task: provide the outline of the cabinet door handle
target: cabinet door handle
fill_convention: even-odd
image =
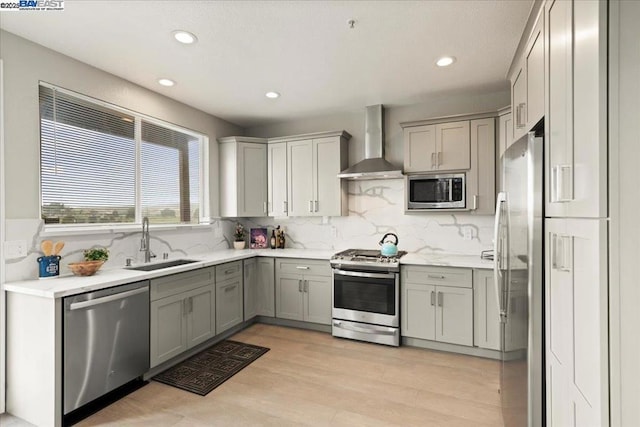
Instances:
[[[446,276],[442,275],[428,274],[427,276],[428,278],[441,280],[446,279]]]
[[[516,109],[516,126],[517,128],[521,128],[525,126],[526,124],[526,120],[523,120],[524,111],[526,111],[526,103],[519,103]]]
[[[309,282],[308,280],[304,280],[304,290],[307,294],[309,290]]]
[[[436,164],[435,158],[436,154],[437,153],[433,152],[431,154],[431,168],[434,169],[435,169],[436,165],[435,162]]]
[[[437,166],[440,167],[438,166],[442,165],[442,152],[440,151],[438,151],[437,156]]]
[[[227,275],[231,274],[235,272],[235,269],[227,269],[229,270],[225,270],[224,274]]]
[[[313,202],[311,199],[309,202],[309,212],[312,213],[313,211]]]
[[[299,292],[303,292],[302,285],[302,280],[300,280],[302,279],[298,280],[299,288],[298,287]]]
[[[438,292],[438,306],[441,307],[443,306],[443,292]]]
[[[431,291],[430,296],[430,305],[433,306],[435,305],[435,291]]]
[[[561,164],[553,166],[551,177],[552,181],[551,185],[552,195],[551,193],[552,202],[568,202],[573,200],[573,180],[572,165],[568,164]]]
[[[185,317],[188,313],[188,299],[186,298],[182,300],[183,317],[184,315]]]
[[[296,266],[296,269],[301,270],[309,270],[310,267],[308,266]]]
[[[573,240],[572,236],[553,234],[552,237],[552,266],[555,270],[570,272],[572,269],[572,260]]]
[[[226,289],[224,291],[225,293],[230,291],[237,287],[237,284],[232,284],[234,285],[230,285],[224,288]]]
[[[288,203],[287,201],[283,201],[283,212],[286,213],[288,212]]]
[[[319,206],[318,208],[318,204],[319,204],[317,200],[315,200],[314,203],[314,211],[317,212],[318,212]]]

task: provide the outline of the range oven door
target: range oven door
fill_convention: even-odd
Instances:
[[[399,273],[389,273],[350,271],[338,269],[333,269],[333,301],[332,318],[392,327],[399,327]]]

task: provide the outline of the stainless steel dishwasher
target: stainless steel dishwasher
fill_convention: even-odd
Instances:
[[[143,281],[64,298],[63,347],[63,414],[66,414],[99,397],[143,375],[149,368],[149,281]]]

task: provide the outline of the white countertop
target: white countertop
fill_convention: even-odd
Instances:
[[[335,251],[331,250],[297,249],[258,250],[252,249],[237,250],[229,249],[198,255],[179,257],[185,259],[198,260],[193,263],[151,271],[139,271],[122,268],[115,268],[100,270],[93,276],[83,276],[65,275],[48,279],[37,279],[6,283],[4,289],[9,292],[13,292],[47,298],[59,298],[133,282],[150,279],[191,270],[249,258],[256,256],[329,260]],[[428,255],[410,253],[401,258],[401,264],[446,266],[455,267],[489,269],[494,267],[491,261],[481,260],[479,256],[467,255],[448,255],[444,254]]]
[[[408,253],[401,258],[401,264],[418,265],[443,266],[480,269],[493,269],[493,261],[481,259],[479,255],[438,254]]]

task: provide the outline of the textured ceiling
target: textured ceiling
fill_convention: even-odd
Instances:
[[[367,105],[380,103],[395,106],[427,102],[430,93],[466,90],[498,90],[508,88],[505,77],[533,0],[355,1],[67,1],[63,12],[5,12],[0,17],[1,28],[244,127],[335,112],[359,110]],[[177,43],[170,34],[176,28],[194,32],[200,41],[188,47]],[[453,66],[443,69],[433,64],[440,55],[454,55],[458,60]],[[178,84],[170,89],[156,84],[159,77],[173,78]],[[271,101],[263,95],[270,90],[281,92],[281,98]],[[349,29],[348,19],[356,20],[355,29]]]

